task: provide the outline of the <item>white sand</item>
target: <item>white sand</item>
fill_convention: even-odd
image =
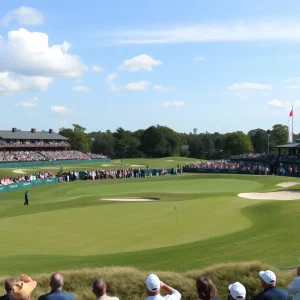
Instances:
[[[146,165],[130,165],[133,167],[144,167]]]
[[[284,183],[277,184],[277,186],[282,187],[290,187],[300,184],[297,182],[282,182]]]
[[[259,200],[300,200],[300,191],[276,191],[278,192],[259,193],[242,193],[238,194],[239,197],[248,199]]]
[[[111,166],[111,164],[103,164],[102,166],[106,167],[107,166]]]
[[[117,201],[134,202],[139,202],[152,201],[156,201],[155,199],[145,198],[105,198],[100,200],[113,201]]]
[[[27,173],[23,171],[26,169],[16,169],[18,170],[13,170],[13,173],[20,174],[25,174]]]

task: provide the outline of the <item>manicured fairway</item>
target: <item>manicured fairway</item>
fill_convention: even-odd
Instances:
[[[130,265],[145,269],[174,270],[188,270],[222,262],[258,259],[279,266],[297,263],[299,256],[299,230],[300,201],[263,201],[242,199],[236,196],[241,192],[259,192],[280,189],[275,185],[284,181],[297,181],[291,178],[232,175],[184,175],[155,178],[91,181],[83,181],[38,187],[31,190],[30,204],[27,208],[23,206],[23,190],[0,194],[0,234],[2,242],[0,246],[0,274],[24,272],[43,272],[84,267],[98,267],[106,265]],[[157,197],[161,200],[150,202],[117,202],[100,200],[107,197]],[[175,211],[175,204],[179,209]]]

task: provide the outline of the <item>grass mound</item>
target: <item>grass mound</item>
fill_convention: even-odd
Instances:
[[[294,277],[296,271],[281,271],[275,267],[257,261],[251,262],[219,264],[200,270],[193,270],[184,273],[153,271],[164,281],[181,292],[183,299],[196,299],[195,282],[195,278],[201,275],[209,276],[214,282],[218,289],[218,299],[227,299],[228,290],[227,289],[229,284],[238,281],[245,285],[247,292],[247,299],[251,299],[253,295],[261,291],[258,275],[258,271],[270,269],[276,273],[278,280],[278,286],[285,289]],[[65,291],[74,294],[77,299],[94,299],[91,289],[91,285],[94,279],[101,277],[104,278],[109,288],[109,294],[118,296],[121,299],[145,299],[146,295],[145,292],[144,281],[149,272],[142,271],[135,268],[127,267],[107,267],[95,269],[84,269],[62,272],[65,279]],[[42,274],[32,277],[39,282],[37,288],[33,295],[35,300],[40,294],[49,292],[49,280],[50,274]]]

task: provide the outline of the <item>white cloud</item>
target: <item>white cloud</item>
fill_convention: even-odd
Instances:
[[[255,83],[244,82],[240,83],[236,83],[226,87],[230,90],[268,90],[272,89],[272,86],[268,84],[261,84]]]
[[[81,92],[90,92],[90,89],[88,87],[80,85],[76,86],[75,85],[72,89],[74,90],[72,91]]]
[[[135,72],[143,70],[150,71],[152,71],[153,67],[161,65],[162,63],[161,61],[153,59],[151,56],[144,54],[137,56],[130,59],[125,60],[122,65],[118,67],[119,70],[123,70],[131,72]]]
[[[172,87],[168,87],[160,85],[156,85],[152,88],[156,91],[160,91],[163,92],[172,91],[176,88]]]
[[[23,101],[17,102],[14,103],[14,106],[19,107],[29,108],[36,107],[38,103],[38,99],[39,98],[35,97],[32,99],[28,99]]]
[[[147,89],[150,85],[150,83],[145,81],[142,81],[129,83],[124,86],[118,86],[115,82],[116,77],[117,79],[117,74],[115,73],[111,73],[113,74],[109,74],[106,78],[105,81],[108,86],[109,90],[113,92],[124,91],[143,91]]]
[[[185,102],[183,101],[165,101],[161,103],[160,102],[160,106],[168,107],[175,106],[185,106]]]
[[[121,88],[121,89],[129,91],[143,91],[147,89],[150,85],[151,84],[145,81],[140,81],[138,82],[134,82],[126,84],[125,87]]]
[[[203,57],[195,57],[194,60],[196,62],[201,62],[205,61],[205,58]]]
[[[67,107],[61,106],[51,106],[50,110],[51,108],[51,112],[52,111],[56,113],[67,113],[71,112],[71,110],[66,108]]]
[[[31,76],[58,77],[77,77],[81,76],[82,72],[86,70],[86,66],[81,62],[78,56],[67,54],[71,46],[68,42],[58,45],[49,46],[49,39],[47,34],[39,32],[30,32],[23,28],[17,30],[8,32],[8,37],[7,41],[0,37],[0,72],[12,72],[24,75]]]
[[[101,72],[105,70],[100,66],[94,65],[93,65],[90,67],[90,71],[95,72]]]
[[[48,85],[52,82],[52,78],[48,77],[32,76],[28,76],[20,75],[12,73],[4,72],[0,72],[0,95],[9,95],[15,93],[27,91],[44,91],[48,89]]]
[[[7,26],[10,22],[15,21],[23,25],[36,25],[44,23],[44,19],[43,15],[39,10],[35,9],[35,8],[22,6],[20,8],[13,10],[5,15],[1,21],[1,25]]]
[[[198,24],[187,26],[177,26],[172,28],[152,29],[125,30],[117,32],[111,32],[109,36],[117,44],[152,44],[175,43],[193,43],[216,42],[240,42],[273,41],[300,41],[300,22],[297,20],[293,21],[279,20],[278,21],[268,20],[261,21],[257,20],[251,20],[247,22],[240,22],[219,24]],[[107,33],[94,36],[102,39],[109,34]]]
[[[285,101],[274,99],[271,100],[266,103],[271,107],[275,109],[284,110],[292,109],[291,108],[292,106],[290,102],[289,101]]]

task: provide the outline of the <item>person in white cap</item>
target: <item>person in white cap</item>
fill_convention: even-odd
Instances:
[[[293,296],[293,300],[300,300],[300,267],[298,267],[296,276],[297,275],[294,279],[292,283],[288,286],[287,290],[289,294]]]
[[[231,300],[241,300],[246,299],[246,289],[241,283],[237,282],[234,283],[230,285],[229,286],[229,293],[230,291],[229,298]]]
[[[264,290],[260,293],[254,296],[252,300],[288,300],[289,298],[287,291],[276,287],[276,276],[273,271],[268,270],[267,271],[263,271],[259,272],[259,276],[261,280],[261,284]]]
[[[150,274],[146,279],[145,283],[147,291],[147,296],[146,300],[157,300],[161,299],[174,300],[180,300],[181,298],[181,294],[175,289],[167,285],[161,281],[160,280],[157,275],[153,274]],[[165,296],[161,296],[160,292],[163,290],[168,294]]]

